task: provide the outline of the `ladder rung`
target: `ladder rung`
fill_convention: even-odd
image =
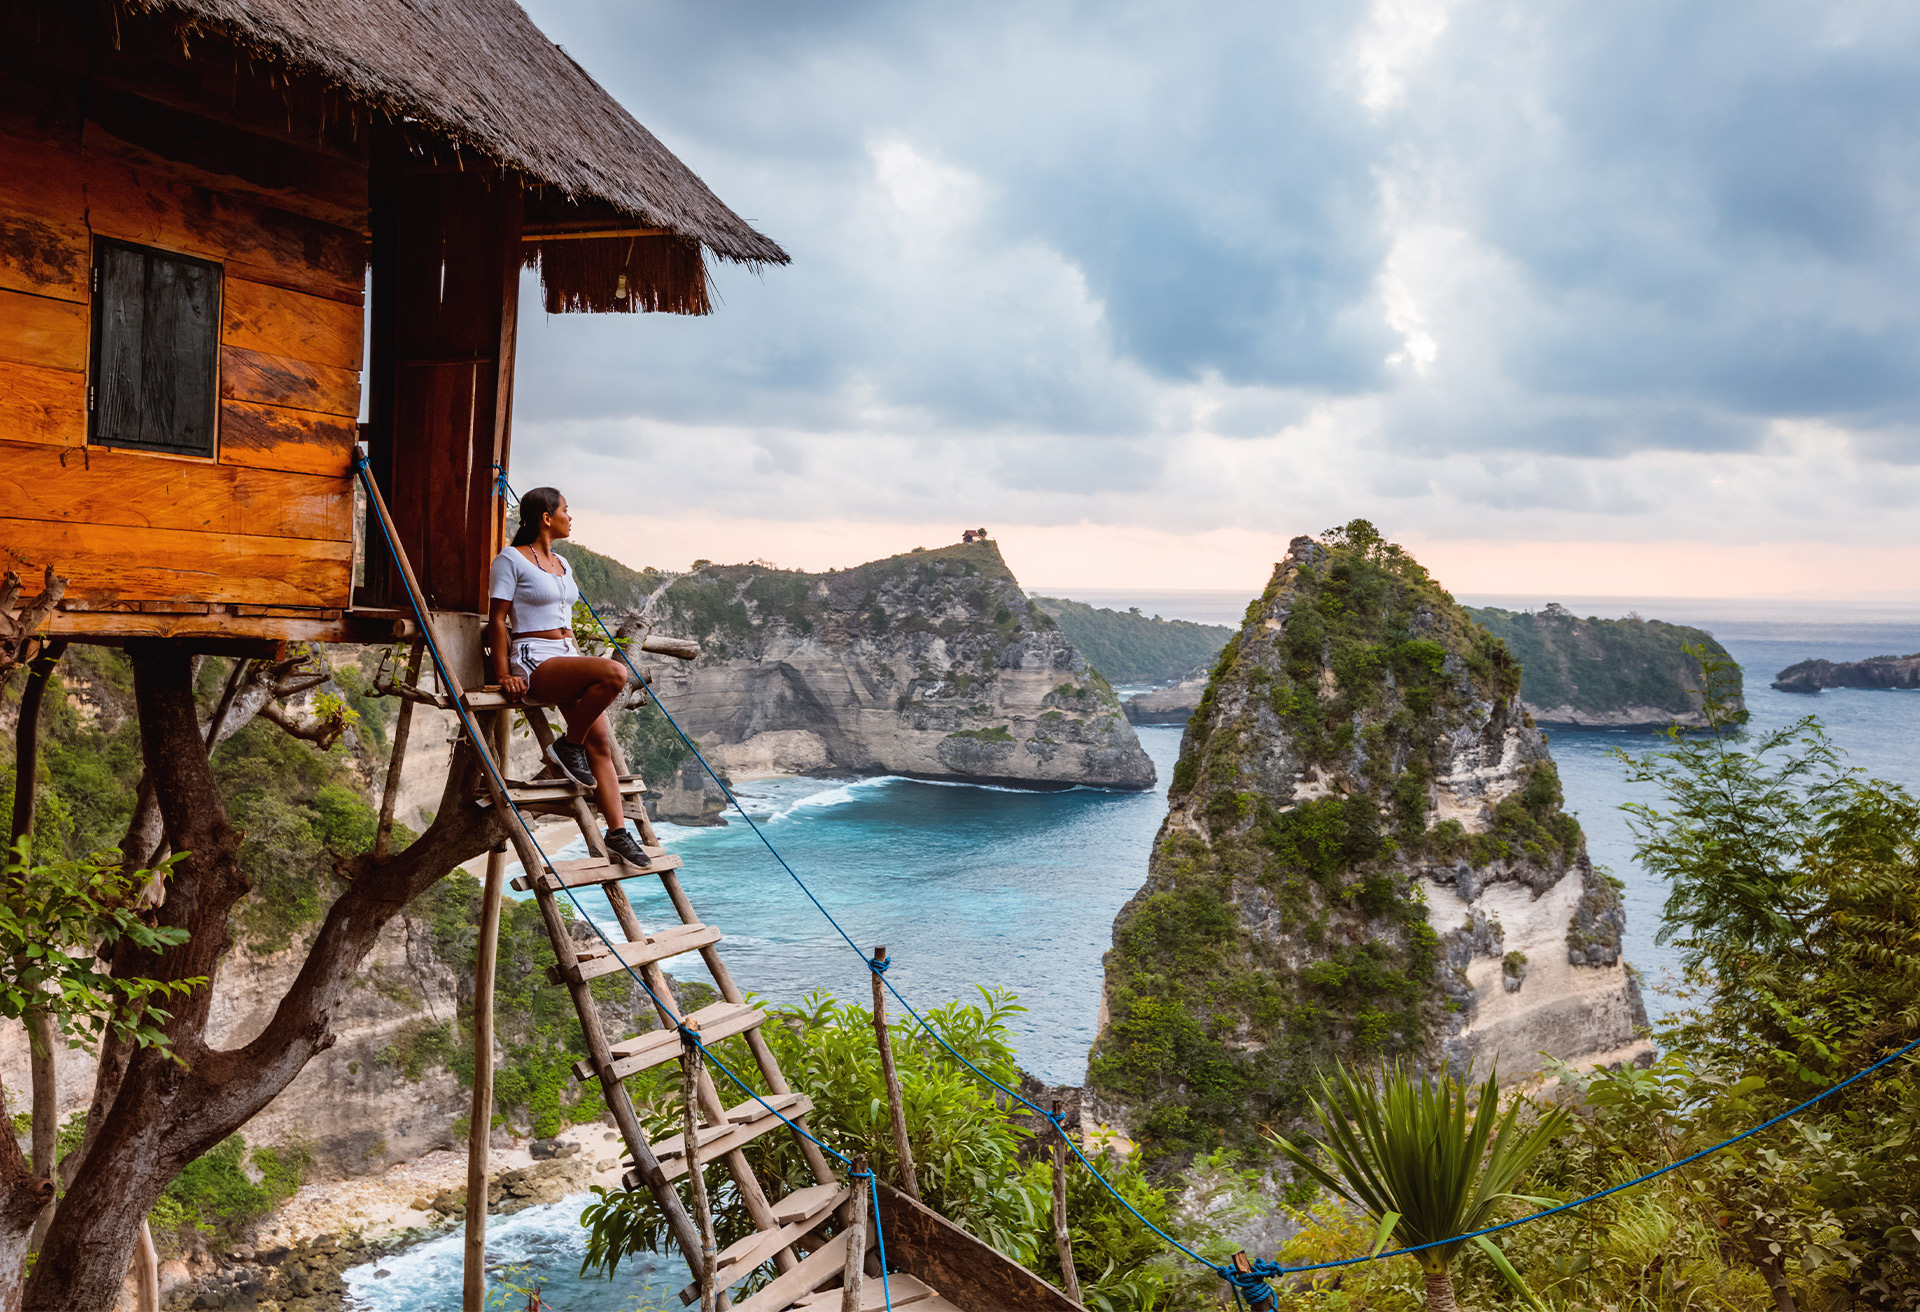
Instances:
[[[517,701],[510,700],[496,687],[466,690],[464,699],[467,706],[473,710],[526,709],[550,709],[552,705],[523,698]]]
[[[537,879],[524,874],[513,879],[510,885],[517,891],[530,891],[538,884],[543,891],[556,892],[564,888],[583,888],[631,878],[658,874],[681,867],[682,861],[679,856],[666,853],[658,847],[645,847],[651,861],[648,869],[638,870],[610,859],[597,858],[552,862],[559,879],[542,870]]]
[[[608,1061],[614,1078],[621,1078],[677,1058],[682,1050],[678,1030],[670,1027],[652,1031],[626,1040],[609,1048]],[[720,1001],[700,1009],[687,1017],[698,1026],[703,1041],[710,1044],[757,1027],[767,1019],[766,1012],[749,1004]],[[593,1061],[581,1061],[574,1066],[577,1076],[584,1081],[595,1078],[598,1073]]]
[[[816,1227],[835,1209],[848,1200],[851,1190],[835,1182],[800,1190],[773,1203],[773,1215],[780,1228],[749,1234],[720,1252],[716,1259],[716,1288],[724,1289],[745,1278],[779,1251],[795,1243]],[[691,1304],[699,1298],[699,1285],[695,1282],[682,1289],[679,1295],[682,1304]]]
[[[791,1270],[778,1275],[749,1298],[734,1304],[735,1312],[780,1312],[791,1307],[795,1301],[841,1275],[844,1270],[851,1230],[843,1230]],[[873,1243],[873,1229],[870,1225],[864,1229],[870,1249]]]
[[[763,1135],[786,1126],[786,1122],[804,1115],[813,1108],[805,1094],[790,1093],[767,1097],[765,1106],[754,1098],[727,1110],[723,1123],[701,1127],[697,1132],[703,1159],[709,1162],[726,1153],[742,1147]],[[662,1180],[678,1179],[687,1173],[683,1134],[676,1134],[649,1146],[660,1165]],[[628,1173],[625,1182],[628,1188],[636,1188],[646,1182],[636,1170]]]
[[[859,1305],[860,1312],[884,1312],[889,1305],[888,1295],[892,1308],[913,1307],[918,1312],[960,1312],[924,1281],[902,1272],[890,1273],[885,1287],[878,1276],[866,1276],[862,1282]],[[840,1287],[811,1294],[789,1306],[795,1312],[841,1312],[845,1291]]]
[[[615,943],[610,950],[603,948],[581,953],[572,974],[578,983],[632,967],[637,968],[709,946],[720,941],[722,936],[719,930],[699,923],[672,926],[650,935],[642,942]]]
[[[528,781],[508,780],[507,794],[516,805],[524,806],[571,802],[576,797],[592,797],[591,791],[570,780],[548,780]],[[620,791],[623,797],[639,796],[644,790],[644,785],[639,775],[620,776]],[[483,794],[479,800],[482,806],[491,805],[491,795]]]

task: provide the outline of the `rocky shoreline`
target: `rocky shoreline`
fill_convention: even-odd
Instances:
[[[1841,688],[1875,690],[1920,690],[1920,652],[1902,657],[1885,656],[1854,662],[1832,662],[1822,659],[1799,662],[1779,672],[1771,686],[1778,691],[1800,694],[1816,694],[1825,688]]]
[[[161,1263],[162,1305],[169,1309],[205,1309],[209,1312],[336,1312],[345,1307],[345,1272],[460,1228],[464,1220],[467,1163],[464,1149],[442,1149],[371,1176],[306,1185],[257,1228],[252,1242],[217,1253],[201,1250]],[[622,1170],[617,1133],[598,1122],[569,1128],[554,1140],[519,1140],[497,1133],[489,1184],[488,1214],[499,1217],[584,1193],[593,1186],[616,1187]],[[131,1287],[121,1298],[119,1312],[132,1312]]]

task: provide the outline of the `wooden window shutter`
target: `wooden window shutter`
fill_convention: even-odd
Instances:
[[[91,443],[203,456],[214,455],[218,400],[218,354],[221,266],[209,261],[105,239],[95,239],[92,359],[89,399]]]

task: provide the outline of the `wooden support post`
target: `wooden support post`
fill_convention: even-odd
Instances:
[[[401,697],[398,710],[373,850],[375,859],[383,858],[389,849],[397,796],[400,789],[404,762],[408,746],[414,703],[412,697]],[[406,679],[407,687],[417,688],[424,647],[423,643],[417,636],[412,645]]]
[[[485,1297],[485,1244],[489,1187],[488,1174],[493,1091],[494,995],[497,965],[497,949],[506,856],[505,845],[497,845],[488,853],[476,961],[473,1012],[473,1078],[469,1117],[467,1187],[463,1268],[463,1312],[481,1312]],[[503,759],[510,711],[498,711],[487,731],[496,745],[497,759]]]
[[[1275,1299],[1270,1291],[1257,1291],[1251,1292],[1241,1291],[1250,1312],[1275,1312]],[[1236,1270],[1244,1274],[1251,1272],[1251,1264],[1243,1249],[1233,1254],[1232,1263]]]
[[[894,1063],[886,1017],[884,984],[879,969],[872,969],[871,976],[873,1003],[873,1020],[887,1093],[900,1180],[904,1192],[916,1202],[922,1201],[917,1181],[905,1119],[902,1091]],[[887,947],[878,945],[873,951],[873,962],[882,965],[887,961]]]
[[[688,1021],[682,1021],[682,1127],[690,1194],[701,1242],[700,1257],[695,1274],[700,1289],[700,1312],[716,1312],[716,1286],[717,1242],[698,1141],[700,1080],[702,1053],[697,1041],[697,1027]]]
[[[868,1158],[865,1154],[857,1154],[853,1161],[850,1175],[851,1195],[849,1237],[843,1273],[841,1312],[860,1312],[867,1243],[866,1237],[870,1202],[870,1186]]]
[[[1060,1119],[1064,1106],[1062,1099],[1055,1097],[1052,1101],[1055,1135],[1052,1152],[1053,1219],[1055,1244],[1063,1278],[1063,1290],[1076,1304],[1083,1301],[1073,1257],[1067,1220],[1066,1197],[1067,1154],[1066,1131]]]

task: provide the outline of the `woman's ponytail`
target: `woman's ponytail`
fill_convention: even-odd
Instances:
[[[543,526],[544,517],[558,509],[562,497],[557,489],[550,487],[537,487],[526,492],[521,498],[519,504],[519,524],[511,544],[516,547],[527,546],[535,542]]]

